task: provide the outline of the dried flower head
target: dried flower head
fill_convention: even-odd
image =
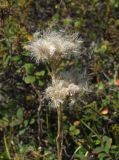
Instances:
[[[79,55],[79,48],[81,47],[81,43],[82,41],[77,38],[77,34],[68,35],[63,32],[49,31],[45,31],[39,39],[39,36],[38,36],[40,33],[35,34],[34,36],[34,40],[24,47],[25,49],[30,51],[32,56],[33,57],[37,60],[35,61],[38,62],[41,60],[43,61],[45,60],[54,59],[58,59],[65,56],[70,54],[75,53],[76,56],[77,52]]]
[[[68,83],[67,81],[63,80],[54,79],[52,83],[52,86],[49,86],[46,90],[46,95],[51,98],[52,102],[53,102],[55,107],[57,107],[61,104],[63,104],[65,100],[68,96],[72,96],[79,92],[80,89],[79,86],[76,85],[72,83]]]

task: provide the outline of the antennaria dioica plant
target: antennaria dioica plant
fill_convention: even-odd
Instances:
[[[74,95],[78,93],[82,89],[79,85],[74,82],[70,80],[71,73],[68,74],[68,79],[64,78],[58,72],[61,65],[63,59],[67,59],[68,58],[72,55],[77,58],[80,54],[80,49],[82,41],[81,40],[77,38],[77,34],[73,34],[69,35],[62,32],[50,31],[46,31],[41,35],[38,33],[34,34],[34,38],[29,44],[25,46],[25,49],[31,52],[31,56],[35,58],[36,63],[38,63],[41,61],[45,64],[48,71],[48,73],[51,77],[51,85],[47,87],[46,91],[45,92],[46,96],[51,99],[52,105],[57,111],[58,121],[58,125],[56,141],[57,145],[57,154],[58,160],[62,160],[63,136],[63,119],[62,121],[63,108],[67,99],[72,99]],[[62,72],[64,74],[65,74],[65,70],[64,73]]]

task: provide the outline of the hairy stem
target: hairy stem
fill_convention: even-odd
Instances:
[[[58,123],[58,129],[56,141],[57,145],[57,154],[58,160],[62,160],[62,152],[63,138],[63,127],[62,122],[63,124],[62,117],[62,108],[60,105],[57,109]]]

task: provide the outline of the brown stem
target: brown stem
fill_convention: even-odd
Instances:
[[[62,151],[63,137],[63,131],[62,122],[63,124],[62,117],[62,108],[60,105],[57,109],[58,123],[58,129],[56,141],[57,145],[57,154],[58,160],[62,160]]]
[[[41,146],[42,132],[42,126],[41,117],[42,109],[41,105],[39,105],[37,113],[37,118],[38,130],[38,134],[39,146]]]
[[[38,132],[38,137],[37,137],[39,142],[39,146],[41,146],[42,141],[41,143],[42,135],[42,122],[41,118],[42,112],[42,103],[44,100],[42,96],[40,91],[33,85],[32,86],[32,87],[36,94],[38,99],[39,105],[37,111],[37,118]]]

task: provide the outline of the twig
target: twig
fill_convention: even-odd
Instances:
[[[104,71],[102,71],[103,74],[107,80],[111,80],[110,79]]]

